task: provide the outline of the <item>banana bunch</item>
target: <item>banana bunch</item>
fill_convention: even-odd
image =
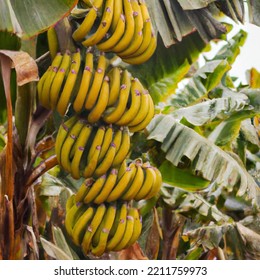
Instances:
[[[120,203],[111,204],[89,205],[82,203],[76,203],[73,194],[67,201],[66,208],[67,212],[64,225],[67,232],[74,244],[81,247],[82,252],[86,255],[90,253],[96,256],[101,256],[104,252],[115,251],[119,251],[128,247],[129,247],[136,242],[140,235],[142,230],[142,220],[137,208],[131,207],[126,203],[118,204]]]
[[[113,168],[108,172],[95,180],[91,178],[86,179],[80,187],[78,191],[75,195],[75,200],[77,203],[82,202],[86,204],[90,203],[101,204],[105,202],[113,202],[119,200],[129,201],[134,200],[138,201],[144,199],[148,199],[156,195],[159,191],[162,183],[162,179],[160,171],[155,167],[151,166],[149,162],[142,163],[142,159],[137,159],[128,165],[124,160],[119,169]]]
[[[73,178],[78,179],[81,177],[88,178],[93,176],[98,177],[103,175],[112,167],[118,166],[125,160],[130,148],[130,137],[128,127],[116,127],[112,125],[91,125],[84,119],[77,116],[73,116],[64,122],[59,128],[55,144],[55,151],[59,165],[65,170],[70,173]]]
[[[118,66],[113,68],[106,74],[106,59],[103,52],[99,55],[97,63],[94,71],[94,60],[92,51],[89,48],[86,53],[85,64],[82,75],[78,75],[80,69],[80,52],[71,55],[67,52],[62,56],[59,52],[54,59],[51,66],[41,78],[38,84],[38,94],[41,104],[48,109],[57,110],[63,116],[66,112],[70,103],[72,103],[74,111],[78,113],[85,111],[87,112],[87,121],[90,123],[95,123],[101,119],[109,124],[115,124],[121,126],[128,126],[131,133],[140,131],[146,127],[151,120],[154,114],[154,103],[149,93],[137,78],[133,78],[127,70],[122,71]],[[80,81],[77,89],[75,89],[78,76],[81,76]]]
[[[140,64],[146,62],[153,54],[157,45],[157,41],[149,14],[148,9],[144,0],[115,0],[91,1],[84,1],[90,8],[88,13],[79,27],[74,32],[72,36],[74,40],[82,42],[82,45],[86,47],[96,45],[99,50],[106,52],[111,52],[115,53],[125,62],[131,64]],[[102,15],[97,28],[95,30],[94,25],[98,18],[98,14],[101,10]]]

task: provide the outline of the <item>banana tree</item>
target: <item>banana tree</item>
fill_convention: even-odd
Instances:
[[[259,186],[259,93],[257,81],[259,73],[252,69],[249,84],[235,86],[229,72],[246,38],[246,33],[241,31],[230,40],[226,44],[212,60],[207,60],[203,67],[198,68],[198,57],[210,48],[209,42],[223,40],[230,26],[221,21],[224,14],[237,22],[244,22],[244,5],[248,6],[251,22],[258,24],[259,6],[253,1],[192,1],[162,1],[146,0],[150,19],[146,18],[146,27],[151,20],[154,28],[152,39],[157,38],[157,48],[150,59],[137,65],[131,65],[132,60],[124,57],[136,47],[132,46],[126,51],[119,51],[121,43],[103,56],[108,64],[128,72],[149,91],[155,105],[154,117],[145,130],[131,133],[131,147],[127,158],[128,164],[149,161],[162,175],[161,191],[148,199],[130,202],[131,207],[138,210],[138,215],[142,215],[142,229],[135,230],[141,235],[136,243],[134,238],[127,249],[121,244],[115,252],[108,251],[99,257],[106,259],[259,259],[259,205],[260,201]],[[74,244],[66,227],[66,218],[73,197],[79,193],[85,180],[72,175],[57,158],[55,147],[59,141],[59,131],[74,114],[75,106],[62,114],[44,104],[40,90],[44,75],[53,63],[57,54],[84,54],[89,41],[94,40],[94,45],[88,54],[95,57],[110,39],[96,43],[95,30],[106,26],[108,18],[102,18],[105,10],[110,15],[110,1],[81,1],[57,0],[50,3],[40,0],[13,1],[1,1],[0,40],[1,77],[0,84],[0,160],[1,164],[0,183],[0,259],[92,259],[98,257]],[[92,35],[81,34],[79,26],[92,25]],[[118,1],[126,11],[125,5],[142,5],[144,1]],[[178,83],[184,79],[189,79],[183,89],[178,87]],[[74,92],[80,91],[80,84],[75,81]],[[127,19],[128,14],[118,21],[122,26]],[[135,18],[139,18],[137,10],[133,10]],[[138,39],[138,27],[136,33],[128,28]],[[76,66],[76,55],[71,65]],[[93,186],[92,178],[88,183]]]

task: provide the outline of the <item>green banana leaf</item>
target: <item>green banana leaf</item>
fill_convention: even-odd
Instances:
[[[1,0],[0,19],[0,31],[7,31],[15,34],[19,37],[27,38],[36,35],[41,32],[45,30],[50,26],[54,24],[66,15],[68,15],[69,11],[77,4],[78,0],[54,0],[50,1],[40,0]]]
[[[186,10],[200,9],[206,7],[211,3],[217,1],[215,0],[199,0],[195,1],[185,0],[177,0],[183,9]]]
[[[242,165],[238,161],[208,140],[196,133],[194,130],[179,123],[170,115],[164,115],[160,114],[155,116],[146,129],[148,134],[147,139],[152,139],[162,143],[161,147],[162,151],[166,154],[165,158],[177,167],[181,164],[184,158],[190,161],[190,167],[193,173],[198,175],[206,180],[216,183],[220,187],[227,188],[228,191],[237,190],[237,196],[242,196],[247,198],[259,207],[260,203],[260,192],[259,188],[254,180]]]

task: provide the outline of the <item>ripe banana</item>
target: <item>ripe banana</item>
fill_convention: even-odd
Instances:
[[[101,21],[96,31],[92,35],[82,42],[82,45],[86,47],[95,45],[101,41],[104,38],[110,27],[112,22],[114,7],[114,0],[107,0],[105,4],[104,10],[103,12]]]
[[[106,127],[106,129],[105,133],[101,147],[100,155],[99,158],[99,162],[102,161],[110,146],[113,140],[114,130],[112,125],[110,125]]]
[[[162,183],[162,176],[160,172],[156,167],[152,167],[156,174],[156,179],[153,185],[152,190],[148,193],[144,199],[149,199],[156,195],[160,190]]]
[[[100,149],[105,135],[105,126],[99,126],[97,130],[95,131],[95,135],[90,148],[88,152],[87,160],[88,162],[91,161],[92,158],[94,153],[95,153],[97,145],[98,146],[100,146]]]
[[[123,175],[126,171],[127,167],[128,167],[127,164],[126,160],[124,160],[120,165],[118,171],[118,180],[120,180]]]
[[[87,193],[84,199],[84,203],[88,204],[88,203],[92,202],[102,189],[106,180],[106,174],[104,174],[95,181]]]
[[[85,108],[88,110],[92,109],[95,104],[98,97],[101,86],[104,78],[106,67],[106,59],[104,53],[101,53],[99,57],[97,68],[95,72],[92,84],[90,89],[88,93],[87,92],[87,96],[85,104]]]
[[[93,75],[93,55],[92,50],[93,49],[89,48],[86,53],[85,66],[83,73],[83,74],[80,85],[79,90],[73,103],[73,108],[76,112],[80,112],[84,106],[85,100],[91,84],[91,80]]]
[[[89,226],[88,226],[84,236],[81,244],[81,248],[84,254],[87,255],[89,252],[92,239],[98,228],[101,223],[106,212],[106,208],[105,204],[100,204],[97,208],[93,218]]]
[[[87,178],[81,185],[77,192],[76,191],[75,198],[75,202],[83,202],[84,199],[94,182],[94,179],[92,178]]]
[[[134,227],[132,236],[128,242],[126,246],[129,247],[135,243],[138,239],[141,233],[142,229],[142,219],[140,215],[139,217],[139,213],[137,208],[134,208],[134,216],[133,214],[134,222]]]
[[[136,116],[139,110],[141,103],[141,91],[140,93],[139,88],[136,84],[138,79],[136,78],[134,79],[132,79],[131,86],[131,102],[129,106],[129,109],[125,111],[120,119],[116,123],[117,125],[124,126],[131,122]]]
[[[117,30],[116,30],[118,23],[120,20],[121,15],[123,12],[123,1],[121,0],[115,0],[114,3],[114,12],[112,21],[111,26],[111,31],[115,33],[119,31]]]
[[[91,246],[91,252],[93,255],[100,256],[105,252],[107,244],[108,236],[113,224],[115,218],[116,212],[116,208],[114,205],[110,205],[107,210],[103,219],[104,219],[104,223],[100,233],[98,242],[96,246],[95,247],[92,243]]]
[[[89,123],[94,123],[98,121],[101,117],[105,110],[107,106],[109,98],[109,80],[108,76],[105,76],[102,84],[98,98],[98,99],[95,105],[89,113],[87,119]]]
[[[68,108],[68,107],[74,86],[76,82],[77,75],[80,67],[80,51],[78,50],[77,52],[72,55],[72,59],[70,71],[66,80],[66,82],[62,91],[59,99],[57,105],[56,109],[62,117],[65,114]]]
[[[125,127],[119,127],[117,131],[116,131],[114,135],[113,142],[115,145],[116,149],[116,153],[117,153],[121,145],[123,132],[124,128]]]
[[[72,195],[67,199],[66,204],[66,213],[70,212],[69,211],[75,203],[75,194]]]
[[[118,220],[116,217],[113,227],[114,227],[115,224],[115,230],[111,229],[111,237],[107,243],[106,251],[113,251],[116,246],[118,245],[122,238],[124,234],[126,226],[127,212],[127,204],[125,203],[123,203],[120,209],[117,210],[117,214],[118,212],[119,214]]]
[[[83,172],[83,177],[88,178],[92,176],[97,166],[98,162],[99,154],[100,154],[101,146],[96,146],[96,148],[91,159],[88,161],[87,162],[86,166]]]
[[[52,25],[47,31],[47,38],[49,51],[52,59],[53,60],[57,54],[57,53],[59,49],[59,44],[57,34],[55,29]]]
[[[56,108],[57,102],[59,98],[60,91],[64,80],[70,67],[71,63],[71,57],[69,52],[67,50],[63,56],[62,61],[58,70],[58,71],[53,80],[53,82],[50,89],[50,105],[52,110],[54,110]]]
[[[129,72],[126,70],[124,70],[122,80],[122,84],[120,88],[119,99],[114,109],[109,112],[105,111],[104,116],[103,118],[105,122],[110,123],[114,123],[118,121],[122,116],[126,108],[128,99],[129,97],[131,85],[131,80]]]
[[[118,99],[120,90],[121,72],[119,68],[118,67],[114,67],[109,71],[108,75],[110,79],[110,90],[109,97],[108,106],[114,105]]]

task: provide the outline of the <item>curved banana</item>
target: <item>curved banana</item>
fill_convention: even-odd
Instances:
[[[93,81],[86,98],[85,107],[88,110],[92,109],[95,104],[99,94],[101,88],[105,73],[106,67],[106,59],[104,53],[101,53],[99,57],[97,68],[94,75]]]
[[[104,0],[92,0],[93,4],[93,6],[97,8],[97,9],[101,9],[103,5]]]
[[[39,97],[41,97],[40,100],[41,103],[45,108],[50,109],[50,89],[53,81],[55,77],[60,65],[62,61],[63,55],[62,57],[61,53],[57,53],[57,54],[53,60],[51,67],[48,71],[48,74],[45,79],[43,84],[41,93]]]
[[[109,38],[105,40],[98,44],[97,43],[97,48],[102,51],[108,52],[109,51],[117,44],[123,35],[125,30],[125,18],[123,14],[121,14],[117,23],[116,27],[114,31]]]
[[[122,135],[122,140],[119,148],[116,153],[115,158],[114,158],[112,166],[116,166],[122,163],[123,161],[126,157],[129,152],[130,148],[130,138],[129,131],[128,127],[124,127]]]
[[[121,14],[122,16],[123,10],[123,1],[121,0],[115,0],[114,3],[114,12],[112,21],[111,25],[111,29],[113,33],[116,33],[117,32],[116,27],[117,29],[118,22],[120,19]]]
[[[64,55],[61,63],[57,73],[54,78],[50,90],[50,101],[51,109],[53,110],[56,108],[57,102],[59,98],[60,91],[64,80],[70,67],[71,63],[71,59],[70,52],[66,51]]]
[[[116,222],[115,226],[116,226],[115,232],[111,233],[111,237],[107,243],[107,247],[106,248],[107,251],[113,251],[113,250],[119,243],[123,237],[126,228],[127,210],[127,204],[125,203],[123,203],[120,209],[120,212],[118,209],[119,216],[118,221],[116,218]],[[114,228],[114,225],[113,226]]]
[[[51,56],[52,60],[54,59],[59,49],[59,44],[57,34],[55,29],[53,25],[52,27],[51,26],[47,31],[47,38],[49,51]]]
[[[37,88],[38,98],[41,104],[42,95],[42,92],[43,86],[47,77],[48,77],[49,73],[51,70],[51,66],[48,67],[48,68],[41,77],[37,84]]]
[[[98,242],[96,246],[94,247],[92,243],[91,246],[91,252],[93,255],[100,256],[105,252],[107,244],[108,236],[113,224],[115,218],[116,212],[116,208],[114,205],[110,205],[106,211],[104,218],[104,224],[102,228],[100,233]]]
[[[126,172],[122,175],[121,179],[119,179],[115,186],[108,196],[106,201],[108,202],[112,202],[120,198],[122,195],[127,189],[132,175],[133,169],[132,169],[129,167],[127,167]]]
[[[75,99],[73,103],[73,108],[76,112],[80,112],[84,106],[85,100],[91,84],[91,80],[93,75],[93,56],[92,49],[89,48],[86,53],[85,63],[85,67],[83,73],[83,74],[78,92]]]
[[[118,181],[120,180],[123,175],[126,171],[127,167],[128,167],[127,164],[126,160],[125,160],[119,165],[118,174]]]
[[[91,222],[86,231],[81,244],[81,248],[84,254],[86,255],[89,253],[90,247],[92,240],[93,237],[101,223],[106,212],[106,208],[105,204],[100,204],[97,208],[93,218]]]
[[[79,179],[81,176],[80,168],[80,164],[83,154],[84,151],[90,137],[93,127],[90,125],[86,124],[82,129],[74,146],[76,147],[75,152],[72,160],[71,161],[71,176],[75,179]]]
[[[82,203],[77,203],[75,204],[74,204],[68,212],[69,213],[66,213],[64,224],[66,230],[69,236],[72,236],[73,229],[75,224],[80,216],[84,213],[86,209],[86,205],[85,205]]]
[[[66,112],[67,111],[70,100],[74,86],[76,82],[77,76],[80,66],[80,51],[78,50],[77,52],[72,55],[71,69],[66,80],[66,82],[62,91],[59,98],[56,109],[61,116],[63,116]]]
[[[104,117],[103,118],[105,122],[110,123],[114,123],[118,121],[122,116],[126,108],[130,92],[131,84],[131,80],[129,72],[126,70],[124,70],[122,80],[122,84],[120,88],[119,99],[115,107],[114,107],[112,111],[108,112],[105,111]]]
[[[125,31],[123,36],[120,40],[111,50],[112,51],[116,53],[120,52],[126,49],[129,45],[133,37],[135,28],[135,21],[134,19],[132,6],[129,0],[123,0],[123,8],[125,16],[126,26]]]
[[[118,67],[114,67],[109,71],[108,75],[110,79],[110,89],[108,105],[109,106],[113,105],[118,99],[120,90],[121,72],[119,68]]]
[[[82,42],[82,45],[86,47],[95,45],[101,41],[104,38],[110,27],[112,22],[114,7],[114,0],[106,0],[106,1],[101,21],[96,31],[92,35]]]
[[[100,154],[101,146],[96,146],[96,148],[91,159],[88,162],[87,160],[87,164],[83,172],[83,177],[87,178],[92,176],[97,166],[98,162],[99,154]]]
[[[118,244],[114,247],[114,251],[119,251],[127,247],[128,242],[130,241],[134,231],[134,214],[135,208],[130,208],[128,211],[128,213],[126,219],[126,225],[124,233],[122,238]]]
[[[57,158],[58,163],[62,162],[61,161],[61,152],[62,146],[70,130],[76,122],[77,121],[77,117],[75,116],[73,116],[66,121],[60,125],[57,136],[56,137],[55,147],[55,151]]]
[[[69,211],[75,203],[75,194],[73,194],[67,199],[66,204],[66,213],[70,212]]]
[[[106,174],[104,174],[95,181],[89,190],[84,199],[84,203],[88,204],[88,203],[92,202],[102,189],[105,183],[106,179]]]
[[[124,127],[119,127],[115,133],[114,132],[113,143],[115,144],[116,148],[116,153],[117,153],[121,145],[123,133]]]
[[[136,195],[134,199],[137,201],[145,198],[151,191],[156,180],[156,174],[153,168],[150,166],[145,167],[145,163],[143,166],[143,167],[145,170],[145,176],[143,184],[141,188],[137,194]]]
[[[116,147],[114,143],[112,142],[104,158],[103,159],[99,164],[96,169],[94,173],[94,176],[98,177],[102,175],[103,174],[105,174],[112,165],[114,158],[116,154]]]
[[[149,110],[148,113],[143,121],[138,124],[134,126],[130,126],[129,129],[130,132],[137,132],[142,130],[149,124],[152,119],[154,115],[155,110],[154,108],[154,104],[152,99],[150,95],[149,96],[149,107],[148,105]]]
[[[98,121],[101,117],[105,110],[107,106],[109,98],[109,80],[108,76],[105,76],[101,87],[99,95],[97,101],[95,105],[91,110],[87,117],[88,122],[90,123],[94,123]]]
[[[109,176],[108,176],[106,181],[102,189],[95,199],[94,198],[94,203],[99,204],[105,202],[108,196],[114,187],[116,183],[117,179],[118,170],[116,169],[112,169],[110,172]]]
[[[76,191],[75,197],[75,201],[78,202],[83,202],[84,199],[94,182],[94,179],[92,178],[87,178],[81,185],[77,192]]]
[[[139,65],[137,64],[142,64],[149,60],[151,58],[155,51],[157,46],[157,39],[154,33],[151,34],[151,39],[149,45],[145,51],[139,55],[136,55],[136,52],[133,56],[129,57],[123,57],[122,59],[125,63]]]
[[[149,199],[156,195],[160,190],[162,183],[162,177],[161,173],[156,167],[152,167],[156,174],[156,179],[154,183],[151,191],[146,195],[145,199]]]
[[[114,130],[112,125],[110,125],[106,127],[106,129],[105,133],[101,147],[100,155],[99,158],[99,162],[103,159],[109,148],[113,140]]]
[[[92,6],[83,21],[77,29],[73,32],[72,37],[75,41],[79,41],[83,40],[85,36],[89,33],[92,28],[97,17],[97,8]]]
[[[127,247],[129,247],[135,243],[138,239],[142,231],[142,219],[140,215],[139,217],[139,213],[137,208],[133,208],[135,209],[134,212],[133,219],[134,217],[134,228],[132,236],[127,244]]]
[[[78,246],[80,246],[87,228],[94,214],[94,208],[92,207],[88,207],[86,211],[79,217],[73,228],[71,236],[74,243]]]
[[[62,167],[62,168],[68,172],[72,171],[71,170],[71,158],[70,156],[72,147],[75,143],[81,130],[85,123],[80,120],[77,120],[75,124],[73,126],[65,139],[61,149],[60,160],[60,164]]]
[[[135,28],[132,40],[127,48],[121,52],[118,52],[117,55],[122,58],[134,54],[136,50],[138,50],[142,43],[143,39],[143,27],[144,23],[142,14],[141,9],[137,0],[131,0],[132,7],[133,9],[133,13],[135,24]]]
[[[137,171],[136,170],[135,176],[129,187],[126,192],[125,192],[121,198],[124,200],[128,201],[134,199],[137,193],[138,193],[142,186],[144,181],[144,174],[143,170],[141,166],[141,164],[135,163]]]
[[[95,131],[95,135],[93,140],[91,144],[91,146],[88,152],[87,160],[88,162],[91,161],[92,158],[94,153],[95,153],[97,145],[98,146],[102,147],[100,146],[102,145],[105,134],[105,126],[99,126],[97,130]]]
[[[120,119],[115,123],[118,125],[124,126],[131,122],[136,116],[139,110],[141,103],[141,93],[138,86],[136,86],[137,82],[138,79],[136,78],[134,79],[132,79],[131,86],[131,102],[129,106],[129,109],[125,111]]]

